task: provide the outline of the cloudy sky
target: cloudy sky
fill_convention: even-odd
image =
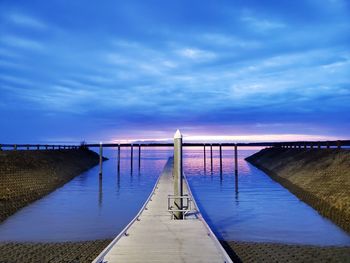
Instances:
[[[177,0],[121,1],[110,0],[98,1],[74,0],[26,1],[0,0],[0,113],[1,119],[0,142],[50,142],[86,140],[90,142],[135,139],[170,138],[178,127],[189,138],[249,139],[303,139],[350,138],[350,7],[348,1],[336,0],[264,1],[202,1]]]

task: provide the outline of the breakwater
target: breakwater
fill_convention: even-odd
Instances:
[[[99,158],[96,153],[85,148],[80,149],[58,150],[44,150],[38,151],[34,150],[18,151],[0,151],[0,223],[8,217],[23,207],[44,196],[53,191],[84,171],[98,164]]]
[[[281,184],[303,201],[311,206],[324,216],[330,219],[349,233],[350,230],[350,151],[346,149],[308,149],[274,148],[267,148],[245,159],[265,172],[273,179]]]

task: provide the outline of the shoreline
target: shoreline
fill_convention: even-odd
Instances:
[[[350,167],[350,151],[343,149],[295,149],[273,148],[267,148],[245,159],[253,165],[264,172],[274,180],[279,183],[304,202],[311,206],[323,216],[328,218],[348,233],[350,233],[350,179],[349,181],[350,172],[348,168]]]
[[[20,263],[24,262],[29,263],[46,262],[59,263],[63,262],[78,263],[91,263],[99,254],[113,239],[104,239],[100,240],[71,242],[39,243],[25,242],[26,243],[10,242],[0,242],[0,263]]]
[[[243,262],[315,262],[328,262],[332,263],[341,262],[347,262],[350,257],[350,246],[322,246],[278,243],[260,242],[226,241],[221,240],[220,242],[233,261],[238,263]],[[88,263],[92,262],[108,245],[113,239],[102,239],[98,240],[71,242],[70,241],[49,243],[39,242],[0,242],[0,253],[1,257],[0,262],[12,263],[29,262],[27,263],[46,262],[65,262]]]
[[[234,262],[308,262],[312,263],[327,262],[333,263],[342,262],[347,262],[350,258],[350,246],[320,246],[310,245],[288,244],[278,243],[260,242],[226,241],[220,241],[231,257]]]
[[[98,154],[85,148],[80,149],[60,150],[34,150],[12,151],[0,151],[0,223],[2,222],[22,208],[38,200],[62,186],[83,172],[95,166],[99,163],[99,158]]]

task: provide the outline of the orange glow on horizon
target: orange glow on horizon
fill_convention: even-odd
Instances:
[[[238,142],[246,143],[251,142],[267,142],[290,141],[316,141],[337,140],[341,138],[331,136],[317,135],[295,134],[274,134],[252,135],[188,135],[184,134],[184,142]],[[138,139],[115,139],[111,141],[114,143],[123,143],[142,142],[146,143],[148,142],[163,143],[172,142],[173,138],[140,138]]]

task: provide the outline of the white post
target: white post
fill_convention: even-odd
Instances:
[[[174,179],[174,195],[177,196],[183,196],[183,173],[182,146],[182,135],[179,130],[177,130],[174,137],[174,167],[173,171]],[[174,204],[176,208],[177,209],[182,210],[183,208],[183,202],[182,198],[178,198],[178,199],[175,198]],[[177,212],[174,214],[177,219],[182,219],[182,212]]]

